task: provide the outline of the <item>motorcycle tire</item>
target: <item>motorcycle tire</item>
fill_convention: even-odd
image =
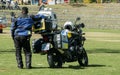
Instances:
[[[88,57],[86,52],[84,48],[83,47],[82,53],[78,55],[78,62],[80,65],[81,66],[88,66]]]
[[[47,60],[50,68],[61,68],[62,66],[62,61],[60,57],[59,59],[59,56],[55,53],[48,53],[47,56]]]

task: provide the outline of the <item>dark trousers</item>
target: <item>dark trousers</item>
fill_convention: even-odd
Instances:
[[[16,51],[16,58],[18,66],[19,67],[23,67],[22,54],[22,49],[23,49],[25,56],[26,67],[29,68],[31,67],[31,59],[32,55],[30,45],[30,37],[22,36],[16,36],[15,35],[14,40]]]

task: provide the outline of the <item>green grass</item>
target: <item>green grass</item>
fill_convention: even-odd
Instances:
[[[46,55],[34,54],[32,56],[32,64],[33,68],[29,70],[24,68],[25,69],[18,69],[16,65],[15,55],[15,51],[14,47],[13,42],[8,31],[9,28],[5,29],[3,34],[0,34],[0,75],[119,75],[120,73],[120,53],[120,33],[118,33],[119,31],[114,32],[114,30],[104,30],[104,31],[96,29],[87,29],[83,30],[86,32],[86,37],[87,39],[85,43],[85,47],[88,54],[89,59],[89,63],[88,67],[80,67],[78,66],[78,62],[67,63],[63,64],[63,68],[57,69],[56,68],[54,69],[49,68],[46,57]],[[24,58],[24,53],[23,56],[23,61],[25,61]],[[106,40],[110,40],[111,41],[106,41]],[[117,42],[114,40],[118,40]],[[33,36],[32,39],[34,38]]]
[[[85,36],[86,36],[85,48],[87,52],[89,59],[89,63],[88,67],[80,67],[78,66],[78,62],[67,63],[63,64],[63,68],[57,69],[56,68],[54,69],[49,68],[46,57],[46,55],[34,54],[32,56],[32,63],[33,69],[28,70],[24,68],[23,70],[17,68],[17,66],[15,58],[15,51],[13,41],[11,38],[10,34],[8,33],[10,28],[5,28],[3,34],[0,34],[0,75],[119,75],[120,73],[120,49],[120,31],[115,29],[119,29],[119,18],[120,20],[119,14],[120,10],[119,9],[119,4],[88,4],[90,5],[81,6],[76,8],[71,6],[66,5],[48,6],[54,8],[55,12],[57,13],[58,19],[64,19],[64,21],[68,20],[68,18],[73,20],[77,17],[75,16],[80,16],[81,18],[81,22],[85,23],[86,27],[84,30],[86,34]],[[38,6],[34,7],[28,6],[30,9],[30,14],[34,13],[34,14],[38,12]],[[13,11],[18,14],[20,13],[20,11],[12,10],[1,10],[0,12],[2,12],[2,11],[7,14],[7,17],[10,18],[9,14],[10,14],[11,11]],[[75,11],[77,10],[76,14],[74,14],[74,10]],[[25,61],[24,58],[24,53],[23,56],[23,61]],[[60,22],[64,23],[65,22],[59,21],[60,24]],[[94,29],[88,29],[90,28],[96,28]],[[32,37],[32,39],[36,37]]]

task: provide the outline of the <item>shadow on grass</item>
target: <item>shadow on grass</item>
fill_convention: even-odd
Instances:
[[[106,67],[106,65],[102,65],[96,64],[91,64],[86,67]]]
[[[32,69],[48,69],[50,67],[32,67]]]
[[[90,50],[86,50],[88,54],[89,53],[120,53],[120,49],[117,50],[113,49],[106,49],[102,48],[100,49]],[[15,52],[15,49],[10,49],[12,50],[0,50],[0,53],[10,53]]]
[[[13,49],[9,50],[0,50],[0,54],[5,53],[12,53],[16,51]]]
[[[93,64],[91,64],[89,65],[84,67],[82,66],[77,65],[77,66],[70,65],[69,67],[64,67],[62,68],[66,68],[77,69],[85,69],[87,67],[106,67],[106,65]]]
[[[55,68],[45,67],[32,67],[32,69],[85,69],[85,67],[78,66],[74,66],[70,65],[71,66],[59,68]]]
[[[74,69],[84,69],[86,68],[78,65],[75,66],[71,65],[67,66],[69,67],[63,67],[65,70],[65,68]]]
[[[87,50],[87,53],[120,53],[120,50],[110,49],[105,49],[101,48],[101,49],[89,50]]]
[[[80,69],[86,69],[88,67],[106,67],[106,65],[93,64],[91,64],[89,65],[84,67],[77,65],[76,66],[70,65],[68,67],[56,68],[44,67],[32,67],[32,69],[77,69],[75,70]]]

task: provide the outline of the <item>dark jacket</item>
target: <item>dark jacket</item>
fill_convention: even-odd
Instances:
[[[16,21],[13,23],[12,23],[11,27],[12,25],[11,30],[13,37],[16,36],[30,36],[32,32],[32,26],[34,23],[33,19],[29,16],[25,14],[20,15],[17,19],[16,17]]]
[[[32,32],[32,26],[35,25],[36,21],[40,22],[41,19],[45,17],[42,15],[37,15],[29,16],[25,14],[21,14],[18,18],[17,17],[13,23],[12,23],[11,27],[11,31],[12,37],[17,36],[30,36]]]

